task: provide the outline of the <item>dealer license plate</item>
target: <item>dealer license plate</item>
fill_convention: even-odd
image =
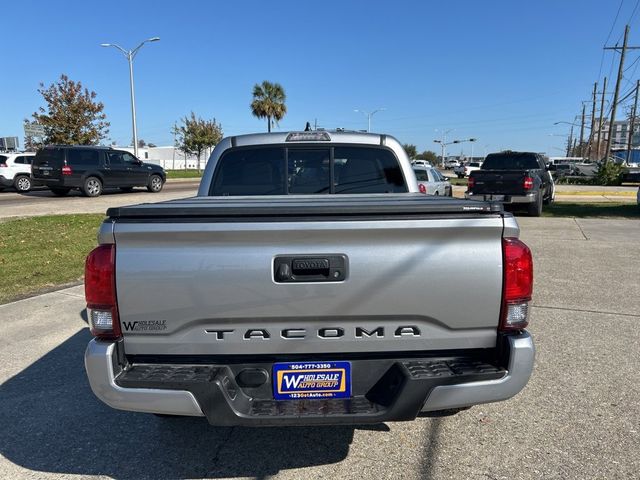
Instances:
[[[505,195],[485,195],[485,201],[504,201],[505,199]]]
[[[274,398],[278,400],[299,399],[346,398],[351,397],[351,362],[339,361],[337,362],[312,362],[290,363],[276,363],[273,367],[273,380]]]

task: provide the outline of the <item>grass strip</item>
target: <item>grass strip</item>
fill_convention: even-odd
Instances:
[[[192,178],[202,178],[202,171],[198,172],[197,170],[166,170],[167,178],[168,179]]]
[[[85,256],[97,243],[97,230],[105,216],[98,214],[73,214],[13,219],[0,223],[0,268],[2,275],[0,282],[0,304],[28,296],[58,286],[82,280]]]
[[[640,206],[636,204],[619,202],[597,203],[581,203],[555,202],[552,206],[543,206],[543,216],[548,217],[565,217],[588,218],[619,218],[640,219]]]

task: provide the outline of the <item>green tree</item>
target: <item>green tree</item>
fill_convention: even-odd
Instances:
[[[429,162],[433,165],[437,165],[438,161],[438,157],[437,154],[431,151],[427,150],[426,150],[421,153],[415,156],[416,159],[425,160]]]
[[[599,162],[595,177],[596,184],[609,186],[614,185],[620,185],[622,182],[622,176],[626,168],[621,164],[611,160],[609,161],[603,161]]]
[[[95,101],[97,94],[83,87],[82,83],[71,80],[63,73],[59,80],[47,87],[41,82],[38,90],[46,103],[46,107],[42,107],[32,115],[35,121],[44,127],[45,133],[45,143],[93,145],[98,143],[107,136],[109,124],[106,120],[103,103]]]
[[[223,137],[223,133],[221,124],[216,122],[215,118],[211,120],[205,120],[197,116],[192,111],[189,117],[185,116],[181,121],[181,125],[176,125],[174,132],[176,135],[176,146],[187,155],[196,155],[198,159],[198,171],[200,171],[200,160],[202,153],[206,148],[210,148],[218,144]]]
[[[416,158],[417,152],[417,148],[415,145],[411,144],[403,144],[403,147],[406,153],[410,159],[412,159]]]
[[[253,89],[253,100],[250,106],[253,115],[258,118],[262,119],[266,118],[268,123],[268,132],[271,132],[272,125],[278,123],[287,114],[287,108],[285,104],[286,96],[284,89],[279,83],[272,83],[264,80],[261,84],[256,84]]]

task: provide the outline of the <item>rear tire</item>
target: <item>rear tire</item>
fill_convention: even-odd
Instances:
[[[14,188],[20,193],[26,193],[31,190],[32,184],[30,177],[25,175],[17,175],[14,180]]]
[[[543,203],[542,194],[540,192],[535,202],[528,205],[527,210],[529,216],[538,217],[540,217],[542,213],[542,207]]]
[[[161,191],[163,187],[163,184],[162,177],[159,175],[154,174],[150,176],[149,181],[147,186],[147,190],[152,193],[157,193]]]
[[[101,181],[96,177],[91,176],[85,179],[81,190],[84,195],[88,197],[97,197],[101,195],[103,187]]]
[[[65,196],[69,193],[71,189],[70,188],[58,187],[49,187],[50,190],[54,195],[59,196]]]

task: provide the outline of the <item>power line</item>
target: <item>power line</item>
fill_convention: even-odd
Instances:
[[[608,35],[603,45],[604,47],[608,43],[612,33],[615,27],[619,15],[624,2],[624,0],[621,0],[615,17]],[[598,79],[602,78],[601,77],[603,64],[604,60],[605,53],[604,49],[602,52],[599,70],[598,75]],[[610,71],[609,77],[611,76],[611,72]]]
[[[627,24],[631,24],[633,18],[636,12],[636,11],[640,5],[640,0],[638,0],[635,5],[635,6],[627,23]]]

